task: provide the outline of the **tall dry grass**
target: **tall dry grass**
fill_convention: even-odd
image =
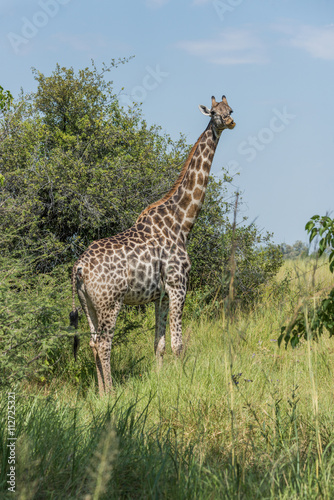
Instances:
[[[111,360],[115,383],[113,395],[98,399],[94,379],[81,388],[69,380],[60,384],[57,380],[39,390],[34,386],[22,384],[17,387],[18,479],[17,498],[81,498],[85,499],[112,498],[167,498],[313,499],[334,497],[334,447],[333,379],[334,341],[324,336],[319,343],[302,342],[296,349],[278,347],[277,342],[281,327],[288,322],[298,300],[325,292],[334,282],[326,266],[319,263],[315,270],[313,260],[286,262],[275,282],[266,289],[263,300],[247,314],[239,312],[232,320],[224,314],[209,321],[204,305],[190,297],[185,313],[184,331],[186,342],[186,352],[181,360],[175,360],[169,348],[166,353],[163,370],[157,370],[153,354],[153,310],[135,314],[144,332],[136,330],[130,335],[128,343],[114,346]],[[6,395],[2,402],[1,477],[4,498],[11,498],[6,490]],[[86,351],[82,345],[82,363]]]

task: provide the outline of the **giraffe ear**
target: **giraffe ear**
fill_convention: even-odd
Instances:
[[[210,111],[207,107],[203,105],[199,105],[199,108],[202,113],[207,116],[211,116],[211,112]]]

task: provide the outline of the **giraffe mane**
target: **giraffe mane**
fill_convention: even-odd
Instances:
[[[205,131],[200,135],[197,141],[193,146],[186,161],[185,162],[179,175],[179,176],[170,190],[159,200],[151,204],[142,211],[137,219],[136,223],[137,222],[152,209],[162,204],[168,200],[176,191],[180,185],[183,180],[186,173],[189,165],[194,155],[199,143],[204,135]]]

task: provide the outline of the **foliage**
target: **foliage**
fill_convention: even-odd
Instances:
[[[0,350],[1,354],[0,363],[0,385],[4,387],[23,379],[42,383],[49,379],[57,373],[57,365],[67,364],[70,369],[70,360],[67,354],[70,346],[69,338],[71,333],[67,326],[66,312],[62,290],[57,283],[67,278],[59,267],[54,275],[39,274],[32,277],[29,268],[29,260],[17,260],[1,257],[0,261],[2,272],[0,284]]]
[[[194,226],[190,235],[187,249],[189,254],[192,265],[190,275],[189,289],[194,290],[198,288],[209,287],[214,287],[221,278],[222,266],[222,236],[226,230],[226,226],[229,222],[230,206],[225,200],[227,196],[227,188],[221,180],[216,181],[212,176],[210,176],[203,207]]]
[[[334,288],[328,295],[315,305],[312,300],[308,300],[305,304],[300,304],[297,308],[290,323],[281,328],[281,334],[278,341],[280,345],[284,339],[286,348],[289,343],[294,347],[299,343],[301,339],[310,340],[312,339],[317,340],[326,330],[331,338],[334,334]],[[309,238],[310,244],[316,237],[320,238],[318,242],[318,256],[321,257],[325,251],[329,249],[329,269],[332,274],[334,270],[334,220],[327,216],[320,217],[319,215],[315,215],[308,222],[305,227],[306,230],[309,234]]]
[[[305,228],[309,234],[310,243],[317,237],[319,237],[318,246],[318,255],[322,256],[326,250],[329,250],[329,268],[332,273],[334,272],[334,219],[331,219],[328,215],[324,216],[314,215],[306,225]]]
[[[239,226],[233,232],[233,225],[227,216],[230,207],[225,206],[225,212],[222,211],[223,204],[221,199],[218,204],[213,197],[215,193],[213,188],[213,193],[209,193],[208,204],[212,203],[216,210],[204,211],[199,217],[199,222],[195,227],[190,237],[189,252],[192,262],[192,273],[190,277],[190,288],[194,290],[200,287],[206,291],[206,300],[210,300],[214,297],[224,299],[228,294],[231,270],[231,254],[233,250],[236,269],[234,279],[234,299],[239,306],[244,308],[253,305],[261,296],[264,287],[277,273],[283,262],[281,250],[277,246],[271,243],[271,237],[269,233],[262,235],[254,224]],[[213,221],[208,217],[213,216]]]
[[[75,259],[92,240],[115,234],[131,226],[142,209],[149,203],[163,194],[177,174],[187,149],[183,138],[174,142],[156,126],[148,127],[137,108],[127,113],[121,109],[113,92],[111,83],[106,83],[95,67],[82,70],[77,76],[72,69],[57,67],[49,78],[35,71],[38,87],[37,92],[29,103],[22,97],[15,116],[6,114],[4,126],[9,128],[10,132],[0,146],[1,171],[6,179],[1,191],[1,226],[3,233],[3,245],[5,250],[18,257],[27,252],[36,257],[36,269],[43,272]]]
[[[13,97],[9,91],[5,91],[1,85],[0,88],[0,119],[2,118],[1,117],[4,112],[9,110],[13,100]],[[0,185],[1,187],[4,183],[4,176],[3,176],[0,171]],[[4,139],[5,135],[5,131],[3,130],[1,135],[0,136],[0,142]]]
[[[334,290],[332,290],[327,297],[321,300],[319,306],[318,304],[315,308],[312,303],[301,305],[297,310],[290,324],[281,328],[281,334],[278,339],[278,343],[280,346],[283,340],[284,340],[286,346],[290,343],[292,347],[296,347],[301,340],[318,340],[325,330],[327,330],[331,338],[334,334]]]
[[[264,289],[264,285],[268,284],[277,273],[283,263],[282,254],[279,248],[271,242],[272,235],[269,233],[262,235],[254,224],[245,226],[237,227],[234,233],[231,224],[224,235],[223,242],[224,253],[223,262],[228,273],[231,273],[230,256],[234,247],[234,258],[236,267],[235,271],[234,284],[235,291],[234,296],[235,300],[241,306],[250,306],[260,298]],[[227,295],[227,289],[224,295]]]
[[[4,90],[2,86],[0,86],[0,110],[2,111],[9,108],[13,99],[13,97],[9,90]]]

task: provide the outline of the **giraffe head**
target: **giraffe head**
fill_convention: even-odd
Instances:
[[[225,128],[233,129],[236,125],[234,121],[231,117],[233,110],[228,104],[224,94],[221,102],[217,102],[214,96],[212,96],[212,105],[210,109],[203,105],[198,106],[204,115],[210,116],[217,135],[219,135]]]

